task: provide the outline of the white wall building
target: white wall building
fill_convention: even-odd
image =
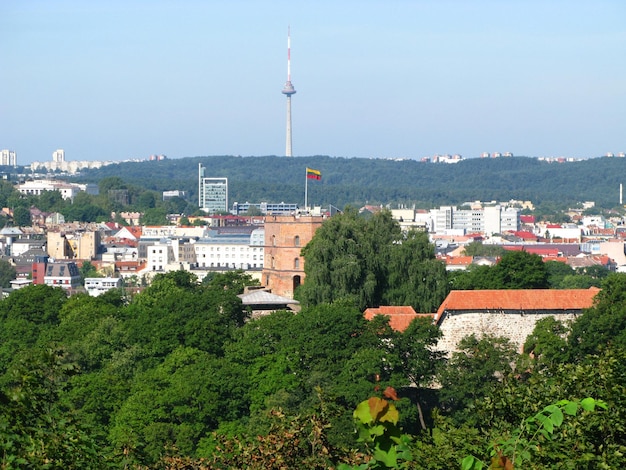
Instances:
[[[27,181],[18,185],[17,186],[18,191],[27,195],[40,195],[46,191],[59,191],[64,199],[73,199],[79,192],[84,191],[90,194],[98,194],[98,187],[93,184],[78,184],[52,180],[35,180],[33,181]]]
[[[105,278],[85,278],[84,286],[87,292],[91,296],[98,296],[110,290],[120,288],[122,287],[122,278],[115,278],[107,277]]]
[[[0,151],[0,165],[7,166],[17,166],[16,152],[6,149]]]
[[[52,161],[57,163],[61,163],[65,161],[65,153],[63,149],[58,149],[52,153]]]
[[[44,284],[54,287],[60,287],[66,290],[71,290],[80,287],[80,272],[75,262],[55,262],[46,264],[46,269],[44,277]]]
[[[499,205],[479,207],[458,210],[456,207],[448,206],[442,206],[438,209],[434,209],[430,211],[433,222],[433,228],[435,233],[447,233],[451,230],[460,231],[466,233],[482,233],[488,236],[509,231],[518,231],[520,227],[520,212],[519,208],[503,207]]]
[[[200,268],[216,268],[247,269],[262,268],[264,259],[264,228],[257,228],[249,234],[238,234],[218,235],[201,238],[194,244],[197,266]]]

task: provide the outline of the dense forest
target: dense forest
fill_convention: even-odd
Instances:
[[[259,469],[462,469],[623,468],[626,463],[626,372],[626,275],[595,272],[579,274],[542,263],[538,257],[524,252],[505,253],[500,264],[449,278],[437,263],[424,233],[403,234],[385,211],[365,219],[352,210],[340,215],[307,246],[309,287],[298,294],[301,312],[279,311],[252,321],[237,295],[256,281],[242,272],[211,275],[200,283],[186,270],[157,275],[144,291],[130,296],[119,289],[94,298],[81,293],[68,298],[62,290],[39,284],[16,291],[0,303],[0,468]],[[596,304],[570,325],[549,318],[539,322],[520,353],[505,338],[468,336],[459,343],[459,350],[448,357],[434,347],[441,333],[428,317],[415,319],[403,333],[392,330],[384,316],[365,321],[361,309],[385,301],[433,306],[458,282],[465,288],[548,288],[574,275],[602,283]],[[392,276],[397,269],[406,270],[407,280]]]
[[[478,200],[489,201],[530,200],[539,205],[549,203],[569,208],[583,201],[595,201],[600,207],[611,208],[619,205],[619,185],[626,180],[626,159],[606,157],[565,163],[548,163],[535,158],[515,157],[488,159],[467,159],[455,164],[425,163],[412,160],[394,160],[319,156],[290,158],[272,156],[258,157],[212,156],[141,162],[129,162],[112,165],[96,170],[85,170],[77,179],[84,182],[99,182],[102,178],[114,176],[134,185],[157,191],[178,189],[187,191],[190,201],[197,201],[198,164],[202,163],[207,169],[207,175],[229,178],[229,202],[292,202],[303,204],[306,166],[322,172],[322,181],[309,182],[309,203],[319,205],[334,205],[342,209],[345,205],[384,204],[401,204],[426,208]]]

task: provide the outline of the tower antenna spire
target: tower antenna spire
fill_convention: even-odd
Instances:
[[[287,52],[287,80],[281,92],[287,97],[287,109],[286,132],[286,149],[285,154],[288,158],[292,156],[292,141],[291,118],[291,96],[297,92],[291,82],[290,52],[290,28],[288,25]]]

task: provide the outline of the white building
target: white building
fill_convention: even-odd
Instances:
[[[17,166],[16,152],[6,149],[0,151],[0,165],[7,166]]]
[[[55,262],[46,264],[46,269],[44,277],[44,284],[54,287],[60,287],[66,290],[70,290],[78,288],[81,284],[80,283],[81,279],[79,270],[75,262]]]
[[[18,185],[17,186],[18,191],[27,195],[40,195],[46,191],[59,191],[64,199],[73,199],[79,192],[84,191],[90,194],[98,194],[98,189],[97,185],[91,184],[83,184],[69,183],[53,180],[35,180],[33,181],[27,181]]]
[[[438,209],[431,210],[431,215],[433,222],[434,233],[446,233],[451,230],[460,231],[466,233],[482,233],[488,236],[509,231],[518,231],[520,227],[520,212],[519,208],[503,207],[499,205],[494,206],[476,207],[469,209],[460,209],[450,206],[442,206]]]
[[[98,296],[108,291],[113,289],[117,289],[122,287],[122,278],[115,278],[107,277],[105,278],[85,278],[85,282],[84,286],[87,292],[91,296]]]
[[[52,161],[56,163],[61,163],[65,161],[65,153],[63,149],[58,149],[52,153]]]
[[[197,267],[202,268],[257,269],[263,268],[264,254],[264,228],[257,228],[249,234],[241,233],[209,236],[200,239],[194,244]]]
[[[228,211],[228,178],[213,178],[205,176],[205,168],[199,163],[199,186],[198,190],[199,198],[199,204],[200,209],[209,214],[224,213]]]

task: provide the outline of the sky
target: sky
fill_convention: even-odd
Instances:
[[[264,156],[285,154],[286,98],[281,92],[287,77],[287,29],[291,30],[291,80],[297,92],[292,98],[293,156],[329,155],[334,157],[419,158],[442,154],[478,157],[484,152],[508,152],[523,156],[588,158],[626,151],[626,0],[327,0],[307,1],[199,0],[0,0],[0,149],[15,150],[19,165],[50,160],[55,149],[64,148],[67,160],[121,160],[161,155],[171,158],[218,155]]]

